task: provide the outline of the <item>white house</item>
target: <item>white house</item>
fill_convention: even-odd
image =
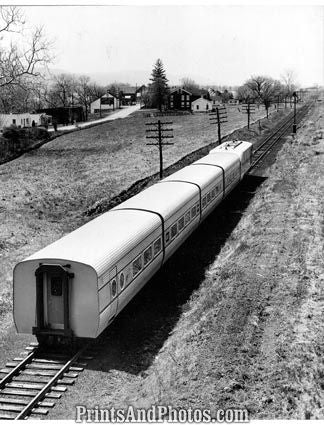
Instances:
[[[90,111],[92,114],[95,113],[103,112],[116,109],[119,108],[119,99],[115,97],[115,96],[108,92],[106,94],[92,102],[90,106]]]
[[[213,102],[202,97],[200,97],[192,102],[191,105],[191,110],[194,112],[204,112],[209,111],[213,109]]]
[[[228,105],[239,105],[239,100],[237,99],[229,99],[228,101]]]
[[[0,129],[1,131],[4,127],[8,127],[12,125],[16,125],[18,127],[31,127],[34,120],[35,126],[37,126],[41,125],[41,114],[22,113],[18,114],[10,113],[12,114],[0,114]]]

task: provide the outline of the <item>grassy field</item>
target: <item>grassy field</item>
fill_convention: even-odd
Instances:
[[[84,213],[102,198],[109,199],[128,187],[135,181],[158,171],[158,148],[146,146],[145,131],[145,123],[153,119],[145,119],[142,112],[138,112],[125,119],[113,121],[102,125],[61,136],[38,149],[30,152],[13,161],[0,166],[1,201],[0,206],[0,253],[1,259],[0,282],[0,313],[6,313],[11,307],[12,270],[16,262],[57,239],[66,233],[78,227],[89,219]],[[173,146],[168,146],[164,151],[165,166],[172,164],[184,155],[216,140],[216,125],[211,125],[206,113],[186,116],[172,117],[174,133]],[[228,122],[224,127],[223,135],[246,124],[246,116],[240,113],[237,108],[230,108]],[[264,110],[260,109],[253,119],[264,116]]]
[[[296,139],[289,139],[281,150],[276,163],[264,174],[256,173],[245,181],[200,228],[159,273],[113,324],[101,352],[79,378],[77,386],[71,389],[50,413],[52,419],[75,418],[75,403],[103,408],[132,406],[149,408],[152,404],[169,405],[175,408],[209,408],[214,414],[216,408],[247,408],[252,419],[286,418],[311,419],[324,418],[324,370],[323,307],[324,292],[323,248],[324,244],[323,223],[323,196],[324,184],[322,172],[324,165],[324,107],[319,105],[313,117],[304,124]]]

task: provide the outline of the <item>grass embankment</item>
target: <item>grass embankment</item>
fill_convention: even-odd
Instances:
[[[78,227],[90,219],[84,213],[101,199],[109,199],[128,187],[135,181],[158,171],[158,148],[146,145],[145,132],[145,123],[153,119],[144,119],[142,111],[123,119],[114,121],[59,137],[38,149],[25,154],[13,161],[0,166],[0,183],[1,187],[0,210],[0,256],[1,260],[0,279],[0,314],[8,312],[11,306],[12,270],[16,262]],[[164,166],[172,164],[186,154],[210,143],[216,138],[216,127],[210,124],[207,113],[187,116],[172,117],[174,132],[174,145],[164,148]],[[228,122],[224,128],[223,134],[245,125],[246,117],[235,108],[230,108]],[[260,109],[254,119],[264,116],[264,110]]]
[[[206,271],[205,280],[184,308],[181,318],[146,373],[147,377],[132,388],[131,402],[139,406],[154,404],[171,405],[175,407],[226,408],[248,408],[252,418],[324,418],[324,341],[323,332],[324,290],[323,249],[324,235],[323,231],[324,189],[323,173],[324,165],[324,107],[316,112],[314,121],[307,121],[295,140],[290,139],[281,150],[277,162],[268,172],[269,177],[255,197],[213,264]]]

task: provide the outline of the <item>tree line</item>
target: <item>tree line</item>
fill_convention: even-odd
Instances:
[[[28,33],[24,16],[19,8],[15,6],[0,6],[0,112],[4,113],[33,111],[48,107],[66,107],[79,105],[84,107],[86,118],[89,112],[91,102],[105,94],[108,90],[117,97],[122,97],[122,92],[116,83],[106,86],[99,85],[94,82],[86,75],[76,76],[72,74],[64,73],[48,77],[48,65],[53,59],[51,52],[54,43],[47,39],[42,27],[36,28]],[[123,87],[128,87],[124,83]]]
[[[238,101],[239,100],[246,103],[259,103],[264,105],[268,117],[268,112],[271,104],[275,103],[284,102],[284,103],[291,102],[294,93],[298,89],[295,80],[294,71],[289,70],[281,77],[281,81],[267,76],[251,76],[242,86],[238,87],[237,94]]]
[[[237,88],[237,94],[236,98],[241,102],[248,103],[254,103],[263,104],[266,110],[268,117],[268,112],[271,104],[281,102],[291,102],[294,93],[297,89],[294,72],[289,70],[281,77],[281,81],[267,76],[252,76],[242,85]],[[166,76],[166,72],[160,58],[155,63],[150,80],[151,80],[146,97],[145,102],[148,107],[154,107],[160,110],[167,107],[168,97],[170,90]],[[202,88],[193,80],[185,77],[182,81],[182,87],[190,92],[194,92]],[[226,103],[229,99],[233,98],[233,94],[224,86],[222,92],[218,90],[213,90],[214,95],[218,96],[221,103]]]
[[[4,113],[33,111],[47,107],[66,107],[78,105],[83,106],[87,120],[91,102],[103,96],[108,91],[121,99],[123,92],[118,82],[107,86],[98,85],[85,75],[77,76],[66,73],[55,75],[50,79],[46,78],[41,70],[46,68],[52,60],[51,52],[53,43],[46,38],[42,27],[27,32],[24,16],[16,6],[0,6],[0,112]],[[254,102],[263,103],[267,111],[272,103],[280,99],[284,101],[290,100],[296,88],[293,72],[289,71],[279,81],[266,76],[253,76],[237,89],[237,95],[238,99],[245,102]],[[167,107],[170,89],[162,61],[158,59],[153,68],[148,89],[143,96],[142,101],[146,107],[152,107],[160,109]],[[199,85],[189,78],[185,78],[181,81],[182,87],[190,91],[200,89]],[[216,90],[222,102],[228,101],[232,96],[231,92],[225,89],[221,92]],[[16,43],[10,38],[14,32]]]

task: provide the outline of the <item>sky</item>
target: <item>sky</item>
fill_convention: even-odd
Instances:
[[[83,74],[105,73],[126,79],[130,72],[138,78],[146,75],[147,81],[138,81],[138,83],[147,83],[156,58],[161,58],[170,82],[174,84],[179,83],[180,78],[189,77],[202,84],[240,85],[252,75],[267,75],[278,79],[288,70],[294,70],[298,83],[303,87],[315,84],[324,85],[323,31],[324,19],[323,6],[291,5],[248,5],[231,6],[210,4],[204,5],[193,4],[189,5],[164,5],[74,6],[28,6],[23,8],[28,26],[43,25],[48,38],[54,41],[56,60],[51,66],[67,72]]]

